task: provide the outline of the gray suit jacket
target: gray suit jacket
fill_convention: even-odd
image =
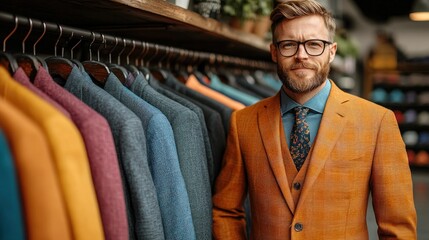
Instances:
[[[196,114],[187,108],[155,91],[141,75],[134,80],[128,87],[136,94],[163,112],[170,122],[172,126],[178,153],[180,166],[185,182],[190,202],[192,217],[197,239],[201,240],[206,239],[211,239],[212,213],[212,208],[211,193],[209,177],[207,166],[207,159],[201,130],[194,127],[200,123]]]
[[[220,113],[216,109],[216,108],[207,104],[202,101],[195,99],[165,84],[161,84],[162,87],[183,98],[193,103],[200,108],[203,112],[205,123],[207,127],[212,152],[213,156],[214,168],[214,180],[215,180],[220,170],[221,165],[226,145],[226,137],[225,132],[221,130],[224,129],[222,118]],[[162,70],[165,74],[166,78],[172,78],[171,81],[178,81],[172,73],[164,70]]]
[[[229,123],[232,112],[232,109],[194,90],[189,88],[172,75],[170,72],[166,72],[166,76],[164,84],[185,95],[212,108],[218,112],[221,116],[224,129],[224,135],[227,136],[229,129]]]
[[[188,195],[186,191],[185,183],[180,169],[177,151],[172,128],[168,120],[163,113],[136,95],[124,86],[121,83],[116,77],[109,77],[105,85],[104,89],[136,114],[142,122],[146,137],[148,160],[156,190],[160,207],[165,236],[165,239],[177,239],[190,240],[195,239],[195,232],[193,224]]]
[[[105,117],[111,128],[115,143],[116,150],[118,154],[120,168],[123,180],[129,225],[130,229],[130,239],[164,239],[164,235],[160,211],[154,184],[152,179],[147,160],[146,141],[141,120],[121,103],[102,89],[92,83],[91,79],[87,73],[81,73],[76,67],[72,72],[64,87],[103,116]]]
[[[207,127],[204,119],[204,115],[201,108],[200,108],[193,103],[189,101],[162,87],[158,82],[158,81],[153,78],[149,79],[149,83],[156,91],[188,108],[197,114],[200,124],[193,127],[201,129],[202,134],[207,158],[207,164],[209,175],[211,186],[213,186],[214,180],[214,163],[212,150],[208,133]]]

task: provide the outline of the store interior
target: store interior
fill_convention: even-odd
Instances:
[[[269,47],[271,36],[267,16],[277,1],[259,1],[259,5],[249,12],[241,9],[237,3],[246,1],[219,0],[163,1],[152,0],[138,1],[121,0],[109,1],[98,0],[78,1],[68,0],[60,1],[38,0],[2,0],[0,12],[0,38],[3,44],[0,57],[2,61],[15,54],[35,55],[41,57],[58,56],[81,61],[90,60],[128,64],[176,67],[186,71],[193,68],[226,68],[238,71],[251,71],[256,69],[266,72],[275,72],[275,67],[270,60]],[[417,9],[429,12],[429,0],[415,0],[411,1],[397,0],[388,1],[376,0],[319,0],[334,13],[338,26],[336,41],[339,47],[336,58],[332,64],[330,77],[344,90],[394,110],[406,146],[414,183],[414,195],[418,216],[419,239],[429,239],[429,139],[429,19],[419,21],[411,20],[410,13]],[[374,217],[369,207],[368,212],[370,239],[377,239]],[[118,68],[119,75],[123,69]]]

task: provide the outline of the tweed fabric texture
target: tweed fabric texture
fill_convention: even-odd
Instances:
[[[34,85],[44,93],[63,107],[70,115],[72,120],[75,124],[80,132],[84,141],[88,156],[94,186],[97,197],[106,240],[115,239],[128,239],[128,227],[123,189],[120,173],[118,159],[111,130],[105,118],[55,82],[46,70],[40,69],[34,80]],[[113,197],[111,193],[117,193]]]
[[[134,113],[113,97],[92,82],[90,76],[85,72],[81,72],[74,67],[64,87],[96,111],[106,118],[112,131],[115,146],[118,156],[122,179],[124,187],[130,238],[135,239],[164,239],[161,216],[158,202],[154,185],[148,165],[147,159],[146,140],[141,121]]]
[[[187,108],[155,91],[142,76],[138,76],[129,88],[137,95],[142,98],[165,114],[172,127],[178,154],[180,167],[186,186],[190,203],[192,217],[197,239],[212,239],[211,229],[212,223],[211,217],[212,213],[212,207],[210,183],[207,165],[207,159],[203,141],[202,132],[193,127],[199,123],[197,115]]]
[[[207,128],[202,109],[186,99],[177,95],[169,90],[165,89],[153,78],[151,78],[150,85],[157,91],[167,97],[177,102],[187,108],[193,111],[197,116],[200,124],[193,126],[196,128],[200,129],[202,133],[204,145],[205,150],[207,159],[207,165],[210,181],[211,187],[214,181],[214,164],[213,155]]]
[[[46,94],[33,85],[29,78],[21,67],[18,67],[18,68],[14,74],[13,73],[13,78],[18,82],[23,85],[28,89],[47,102],[53,106],[58,110],[65,116],[70,119],[71,119],[71,117],[67,110],[62,107],[62,106],[52,99]],[[42,71],[38,71],[36,75],[34,80],[41,77],[39,75],[44,73]]]
[[[162,112],[140,98],[124,86],[121,83],[117,78],[109,77],[104,87],[106,91],[120,101],[140,118],[145,132],[147,146],[148,162],[156,190],[160,207],[165,239],[177,239],[190,240],[195,239],[195,231],[193,226],[189,200],[184,180],[181,172],[172,128],[168,120]]]

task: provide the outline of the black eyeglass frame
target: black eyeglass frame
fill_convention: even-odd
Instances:
[[[283,57],[290,57],[296,55],[298,51],[301,44],[304,46],[304,49],[306,53],[310,56],[315,56],[313,57],[319,56],[323,54],[326,48],[326,45],[330,45],[334,43],[332,42],[320,39],[308,39],[308,40],[301,42],[302,41],[290,40],[284,40],[276,42],[277,47],[280,53]],[[309,53],[306,46],[306,43],[311,41],[319,41],[323,43],[323,49],[320,54],[318,54],[314,55]],[[284,42],[292,42],[298,44],[296,50],[293,54],[285,56],[280,49],[280,44]]]

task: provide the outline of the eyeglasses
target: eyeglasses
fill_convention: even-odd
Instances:
[[[302,43],[307,54],[311,56],[319,56],[324,52],[326,45],[328,45],[332,44],[332,42],[316,39],[311,39],[303,42],[291,40],[285,40],[277,42],[277,46],[279,50],[281,55],[285,57],[290,57],[294,55],[298,52],[299,47]]]

